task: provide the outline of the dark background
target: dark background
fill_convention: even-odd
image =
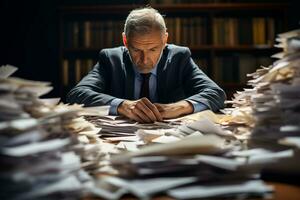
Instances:
[[[58,7],[62,5],[91,4],[119,4],[120,2],[124,3],[125,1],[115,1],[113,0],[108,1],[84,0],[63,1],[55,0],[30,0],[26,1],[20,0],[0,0],[0,18],[1,22],[0,37],[0,65],[9,64],[19,67],[19,70],[13,75],[23,78],[42,81],[50,81],[54,87],[54,90],[46,97],[56,97],[60,96],[59,91],[60,80],[59,73],[59,33],[58,26],[59,18]],[[289,2],[288,23],[289,30],[300,28],[299,24],[300,18],[299,3],[295,0],[282,2]],[[125,3],[142,3],[143,1],[136,0],[134,1],[127,1]]]

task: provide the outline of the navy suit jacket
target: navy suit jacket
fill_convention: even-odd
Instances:
[[[186,99],[205,104],[209,108],[214,111],[224,107],[224,102],[226,98],[224,91],[215,83],[201,71],[192,59],[190,50],[186,47],[184,47],[168,44],[164,49],[160,60],[157,66],[157,103],[171,103]],[[134,71],[128,50],[126,47],[115,47],[117,48],[104,49],[99,52],[99,61],[94,67],[67,95],[67,102],[83,104],[87,106],[109,105],[114,98],[118,98],[132,100],[134,99]]]

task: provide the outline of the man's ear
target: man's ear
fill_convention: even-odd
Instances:
[[[168,36],[168,32],[166,32],[164,36],[164,43],[166,47],[167,44]]]
[[[122,33],[123,43],[125,47],[128,47],[127,38],[124,32]]]

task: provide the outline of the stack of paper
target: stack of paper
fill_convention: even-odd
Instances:
[[[300,29],[279,35],[277,41],[280,43],[276,46],[284,48],[284,52],[274,55],[274,57],[279,58],[273,65],[265,69],[264,73],[257,73],[253,74],[254,79],[249,82],[256,87],[256,93],[251,98],[253,114],[255,121],[255,126],[252,135],[252,141],[257,143],[261,142],[266,143],[276,144],[278,140],[284,137],[300,135],[300,114],[299,110],[300,106],[300,40]]]
[[[25,110],[24,106],[29,107],[34,101],[32,100],[36,99],[36,95],[33,96],[31,92],[28,92],[34,90],[41,93],[45,90],[49,90],[51,88],[48,83],[36,82],[27,81],[16,78],[7,78],[17,70],[17,68],[10,65],[0,67],[0,121],[13,120],[13,119],[26,118],[31,117]]]
[[[228,146],[226,141],[218,136],[209,134],[207,135],[196,135],[184,138],[178,141],[172,142],[165,144],[155,144],[144,147],[137,151],[116,155],[112,157],[111,161],[114,167],[118,169],[119,175],[114,177],[108,176],[101,176],[96,182],[95,187],[91,188],[90,192],[97,196],[109,199],[117,199],[128,193],[135,195],[140,199],[148,199],[158,194],[165,194],[178,199],[182,199],[218,197],[235,197],[242,194],[244,197],[253,196],[263,197],[272,193],[272,188],[264,184],[259,178],[259,172],[261,168],[267,161],[263,162],[257,158],[258,155],[265,158],[284,156],[291,156],[283,153],[280,155],[260,151],[246,152],[235,151],[232,146]],[[186,193],[183,191],[191,191]]]
[[[100,133],[102,138],[111,137],[119,137],[130,136],[134,136],[136,131],[139,129],[145,129],[149,130],[160,129],[170,128],[173,127],[171,123],[165,122],[158,122],[151,124],[142,124],[120,117],[107,116],[103,117],[95,116],[87,116],[86,119],[93,124],[98,127],[102,129]]]
[[[136,133],[139,138],[146,144],[151,143],[167,143],[180,140],[182,138],[194,136],[198,135],[202,135],[215,134],[229,140],[234,140],[236,139],[232,132],[222,129],[220,125],[213,123],[210,119],[206,118],[202,118],[202,119],[196,121],[185,123],[176,127],[167,129],[163,129],[149,130],[139,129]]]
[[[37,98],[51,90],[49,83],[30,81],[22,79],[9,77],[17,68],[8,65],[0,68],[0,111],[1,115],[0,124],[0,164],[1,168],[0,177],[1,192],[0,199],[41,199],[45,198],[50,199],[78,198],[86,192],[86,188],[92,185],[91,177],[82,169],[83,162],[86,157],[87,152],[77,134],[73,134],[80,131],[100,132],[89,123],[77,117],[84,109],[79,106],[56,105],[57,100],[42,100]]]
[[[234,133],[237,135],[242,135],[245,140],[249,139],[248,143],[250,148],[257,147],[264,148],[269,150],[278,151],[283,149],[296,148],[293,152],[293,158],[283,159],[267,167],[269,171],[273,169],[277,172],[281,171],[285,173],[289,173],[295,175],[300,175],[299,152],[298,140],[300,139],[300,49],[300,29],[278,35],[277,41],[278,43],[277,47],[283,48],[283,52],[278,53],[272,56],[278,60],[268,67],[263,67],[248,76],[253,78],[247,83],[253,87],[252,89],[246,89],[242,92],[238,92],[235,97],[231,102],[235,108],[230,110],[231,116],[222,122],[228,125],[234,124],[236,127]]]
[[[248,196],[264,196],[269,195],[272,189],[264,184],[259,178],[259,172],[266,164],[273,163],[275,158],[290,157],[290,153],[282,153],[278,155],[271,152],[264,152],[260,151],[238,154],[239,150],[243,149],[237,138],[233,135],[231,131],[225,130],[213,121],[220,122],[222,118],[215,118],[214,115],[204,115],[197,120],[190,118],[186,121],[181,119],[181,123],[170,121],[162,123],[145,125],[136,123],[131,126],[134,123],[121,119],[106,117],[88,117],[89,121],[95,124],[103,129],[106,128],[108,134],[112,131],[116,131],[113,135],[105,135],[106,140],[113,143],[118,142],[116,147],[121,150],[109,160],[116,171],[115,176],[99,176],[95,182],[95,186],[90,188],[90,192],[96,196],[107,199],[119,199],[125,194],[129,193],[134,195],[141,199],[148,199],[155,195],[163,193],[179,199],[199,198],[218,197],[222,196],[233,197],[241,195]],[[194,192],[182,194],[183,189],[190,190]],[[195,188],[207,188],[207,190],[200,192]],[[121,134],[128,131],[128,134]],[[123,124],[125,128],[122,130]],[[164,125],[160,127],[156,125]]]
[[[211,134],[216,134],[229,141],[236,140],[235,136],[233,135],[231,131],[223,130],[219,124],[216,124],[210,120],[217,119],[213,113],[206,111],[198,114],[197,117],[194,116],[193,118],[200,118],[199,120],[195,120],[190,117],[188,119],[180,118],[182,119],[163,121],[165,122],[156,122],[152,124],[143,124],[135,123],[131,121],[123,119],[118,119],[115,117],[108,116],[104,117],[92,117],[90,116],[86,117],[88,120],[97,126],[101,127],[101,137],[107,142],[116,144],[116,148],[121,151],[136,151],[140,148],[146,145],[161,143],[166,144],[171,142],[178,141],[186,137],[199,136]],[[203,113],[210,114],[208,117]],[[198,117],[202,114],[202,117]]]
[[[76,196],[80,196],[86,184],[90,184],[90,177],[85,171],[81,170],[81,160],[79,155],[75,154],[72,148],[78,143],[75,137],[70,137],[56,138],[42,128],[36,119],[30,118],[28,119],[15,120],[6,122],[1,122],[0,126],[1,142],[0,148],[1,166],[0,180],[1,190],[1,199],[38,199],[46,196],[50,199],[54,199],[59,197]]]
[[[264,88],[264,92],[262,94],[261,92],[254,96],[253,100],[253,112],[256,122],[251,139],[252,144],[263,146],[266,148],[277,149],[296,147],[294,151],[294,157],[290,159],[281,160],[281,162],[271,166],[269,170],[273,170],[289,174],[300,176],[300,165],[298,161],[300,157],[299,148],[295,145],[300,138],[300,29],[278,35],[277,41],[279,42],[278,47],[283,48],[283,52],[274,55],[273,57],[278,58],[266,74],[257,78],[252,82],[264,83],[268,83],[268,86]],[[286,147],[281,146],[286,144]]]

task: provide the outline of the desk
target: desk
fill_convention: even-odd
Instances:
[[[269,199],[272,200],[300,200],[300,185],[293,185],[284,183],[274,182],[265,182],[269,185],[273,186],[275,190],[275,191],[273,194],[273,198]],[[152,200],[173,200],[175,199],[165,196],[160,196],[152,198]],[[125,197],[121,199],[123,200],[137,200],[137,198],[127,196],[129,197]],[[100,198],[96,198],[87,197],[82,200],[103,200]],[[261,198],[260,198],[256,200],[263,199]]]
[[[298,185],[292,185],[283,183],[267,182],[270,185],[274,186],[275,190],[275,191],[274,195],[272,199],[275,200],[299,200],[300,198],[300,186]]]

